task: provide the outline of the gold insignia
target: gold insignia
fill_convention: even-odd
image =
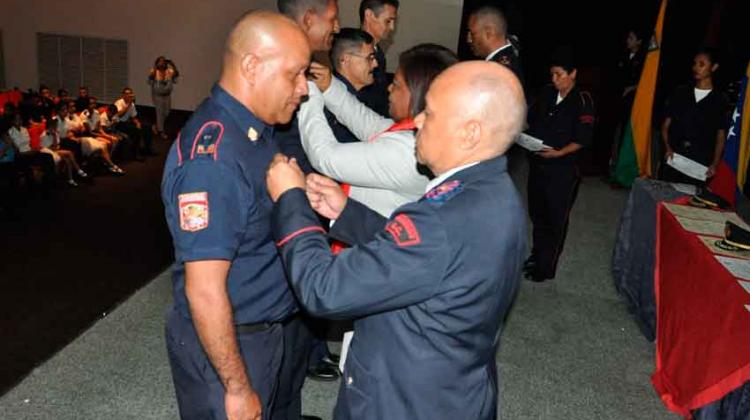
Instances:
[[[254,142],[258,140],[259,135],[257,131],[252,127],[251,127],[248,129],[247,136],[250,140]]]

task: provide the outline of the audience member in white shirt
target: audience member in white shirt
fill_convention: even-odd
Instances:
[[[138,117],[135,105],[135,96],[131,88],[127,87],[123,89],[122,97],[115,102],[117,109],[117,113],[113,118],[114,128],[126,134],[129,138],[132,145],[134,158],[139,152],[143,155],[154,155],[152,148],[152,138],[150,130],[146,130],[142,128],[142,124]]]
[[[84,177],[88,176],[78,165],[72,152],[60,148],[58,125],[59,121],[56,117],[46,121],[46,128],[40,139],[41,152],[49,155],[53,157],[56,167],[67,175],[67,183],[74,187],[79,186],[74,179],[73,174],[76,173]]]
[[[60,117],[64,118],[67,138],[74,138],[80,143],[83,156],[88,157],[101,157],[110,173],[121,175],[125,172],[112,162],[107,142],[90,136],[85,136],[86,129],[82,119],[75,113],[75,101],[69,101],[65,115],[59,114]],[[63,107],[59,109],[62,111]]]
[[[8,135],[19,153],[15,156],[15,160],[19,168],[24,171],[28,180],[33,179],[31,167],[35,165],[41,166],[43,170],[43,181],[46,186],[50,187],[54,185],[55,177],[55,164],[53,158],[49,155],[40,152],[31,148],[31,143],[28,130],[22,126],[22,119],[20,114],[15,114],[12,118],[13,125],[8,131]]]

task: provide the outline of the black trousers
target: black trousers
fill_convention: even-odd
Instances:
[[[135,157],[138,153],[145,152],[150,152],[152,148],[153,137],[149,126],[143,124],[140,130],[134,123],[127,121],[125,122],[120,122],[114,125],[114,129],[123,133],[130,139],[131,156]]]
[[[528,183],[528,200],[529,212],[533,226],[533,238],[532,255],[536,260],[536,266],[539,274],[545,278],[554,278],[558,259],[563,249],[568,227],[569,214],[577,196],[581,178],[578,168],[573,164],[546,164],[534,159],[530,164]]]
[[[261,399],[264,420],[299,420],[301,416],[301,390],[306,373],[310,334],[298,316],[285,323],[274,324],[266,330],[250,333],[238,333],[237,337],[241,354],[254,389]],[[166,342],[181,419],[226,419],[224,400],[224,387],[203,349],[191,320],[183,317],[173,309],[168,313],[165,331]]]

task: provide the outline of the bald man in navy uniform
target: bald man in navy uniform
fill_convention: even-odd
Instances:
[[[527,240],[526,215],[518,194],[506,170],[505,152],[522,127],[526,109],[522,87],[510,70],[490,62],[468,62],[452,66],[434,81],[426,97],[426,110],[415,118],[417,128],[416,157],[437,176],[421,200],[398,208],[388,221],[355,201],[347,199],[332,180],[315,174],[306,179],[294,160],[277,154],[267,174],[268,191],[274,203],[273,230],[295,293],[309,312],[329,318],[355,318],[355,333],[347,361],[334,416],[336,420],[401,419],[417,420],[496,419],[498,391],[495,357],[505,318],[518,289]],[[331,254],[325,234],[313,209],[336,221],[329,235],[355,246],[335,256]]]
[[[309,64],[310,51],[306,36],[290,19],[272,12],[253,12],[242,17],[227,38],[220,81],[211,89],[211,96],[201,104],[184,127],[169,152],[162,182],[162,195],[168,225],[174,242],[175,264],[173,269],[174,305],[167,318],[166,340],[181,419],[261,419],[292,418],[285,407],[278,407],[280,375],[283,361],[293,347],[294,331],[302,325],[296,314],[299,308],[287,283],[283,267],[270,233],[272,204],[266,191],[265,170],[278,148],[273,141],[273,124],[288,122],[307,90],[305,71]],[[283,396],[285,401],[300,400],[298,396]]]

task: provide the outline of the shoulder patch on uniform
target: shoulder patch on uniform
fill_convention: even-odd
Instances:
[[[207,192],[194,192],[192,193],[180,194],[178,197],[179,204],[180,226],[183,231],[194,232],[207,228],[209,223],[209,204]]]
[[[427,202],[441,204],[446,202],[462,191],[464,187],[463,182],[459,180],[453,180],[439,185],[425,194],[425,198]]]
[[[421,243],[421,239],[419,233],[411,219],[406,214],[399,214],[391,221],[386,225],[385,230],[390,233],[398,246],[403,247],[415,245]]]

